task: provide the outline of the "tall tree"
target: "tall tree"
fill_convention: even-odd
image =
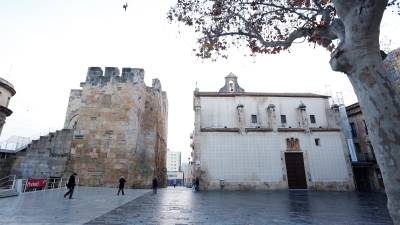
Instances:
[[[363,111],[370,134],[370,138],[376,154],[378,163],[381,169],[388,198],[388,206],[390,214],[395,224],[400,224],[400,97],[387,77],[383,66],[379,43],[380,25],[383,14],[387,6],[399,5],[398,0],[178,0],[177,4],[169,10],[168,17],[171,21],[178,21],[193,27],[202,36],[198,39],[199,47],[197,51],[197,55],[204,58],[226,56],[228,48],[232,46],[247,46],[253,54],[264,53],[274,54],[288,49],[296,39],[302,38],[320,45],[331,51],[330,65],[333,70],[345,73],[351,82]]]

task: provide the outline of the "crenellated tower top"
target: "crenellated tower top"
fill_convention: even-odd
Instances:
[[[140,68],[122,68],[122,73],[120,76],[120,71],[118,67],[105,67],[105,71],[104,73],[101,67],[89,67],[88,70],[86,80],[81,86],[86,84],[95,85],[100,85],[102,86],[110,82],[124,83],[129,82],[134,84],[139,83],[144,83],[144,69]]]

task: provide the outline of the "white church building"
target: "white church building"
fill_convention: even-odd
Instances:
[[[328,96],[308,93],[273,93],[245,92],[238,84],[236,76],[231,73],[225,79],[225,85],[217,92],[201,92],[196,88],[194,95],[195,127],[192,137],[192,162],[194,173],[194,178],[200,178],[200,189],[257,190],[287,189],[336,190],[340,191],[354,190],[354,185],[350,161],[345,141],[339,125],[339,111],[337,105],[330,106]]]

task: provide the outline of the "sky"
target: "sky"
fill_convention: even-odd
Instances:
[[[238,76],[238,82],[246,91],[263,92],[308,92],[335,95],[342,93],[346,106],[357,101],[350,83],[344,74],[333,72],[329,65],[329,52],[319,47],[307,44],[296,44],[290,51],[275,55],[261,55],[254,57],[244,56],[248,51],[241,49],[232,49],[228,59],[221,59],[214,62],[197,58],[192,50],[196,47],[196,35],[191,29],[175,23],[170,24],[166,18],[167,11],[177,0],[122,0],[0,0],[0,76],[13,84],[17,93],[11,100],[9,107],[14,112],[7,120],[0,137],[0,141],[14,135],[34,138],[62,128],[68,103],[70,90],[80,88],[79,84],[85,80],[88,66],[107,66],[145,68],[145,82],[150,87],[152,78],[159,78],[163,89],[167,94],[169,103],[168,138],[168,148],[173,151],[181,151],[183,162],[190,156],[190,134],[194,127],[194,113],[192,107],[193,90],[197,87],[202,91],[218,91],[224,84],[224,77],[231,72]],[[400,17],[387,10],[382,23],[381,31],[382,41],[386,47],[392,49],[400,47],[399,32]],[[128,7],[126,13],[121,7],[127,1]]]

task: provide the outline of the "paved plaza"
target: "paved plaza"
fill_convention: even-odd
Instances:
[[[46,191],[41,191],[22,194],[18,197],[0,198],[0,225],[17,225],[15,224],[34,225],[79,224],[83,224],[89,221],[131,201],[138,197],[143,195],[149,192],[149,190],[137,190],[127,189],[124,196],[116,196],[117,189],[107,188],[97,188],[80,187],[76,188],[72,199],[64,199],[63,195],[66,189],[58,189]]]
[[[70,200],[62,198],[62,191],[50,191],[35,193],[28,193],[18,197],[0,199],[0,224],[87,224],[92,225],[111,224],[270,224],[283,225],[316,224],[361,225],[392,224],[386,206],[386,199],[383,193],[329,192],[286,191],[257,192],[214,191],[194,193],[189,189],[180,187],[174,188],[161,189],[157,195],[153,195],[149,190],[127,190],[126,196],[115,196],[116,189],[102,188],[86,188],[80,187],[74,199]]]

